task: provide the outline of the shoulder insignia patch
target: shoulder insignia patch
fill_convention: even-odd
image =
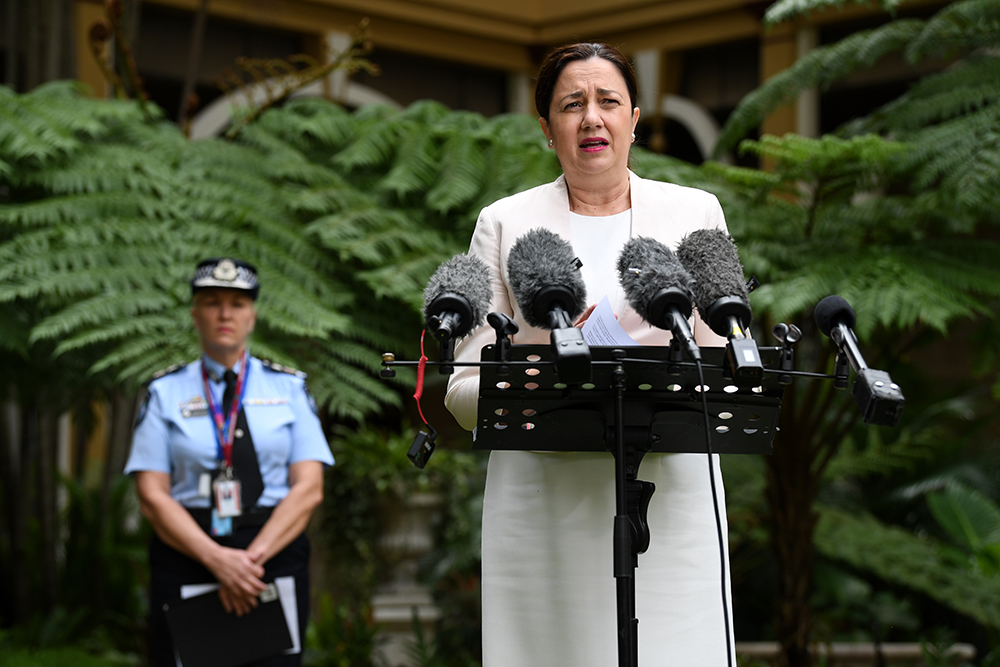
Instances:
[[[148,391],[137,413],[133,427],[133,429],[137,428],[140,425],[147,413],[152,394]]]
[[[308,376],[305,372],[267,360],[262,359],[261,362],[264,367],[275,372],[281,372],[293,375],[299,378],[305,378]]]
[[[176,372],[186,367],[187,363],[179,363],[158,371],[154,373],[147,382],[146,385],[153,381]]]

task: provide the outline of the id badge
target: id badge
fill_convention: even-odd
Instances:
[[[226,537],[232,535],[233,529],[233,521],[232,517],[222,518],[219,517],[217,508],[213,507],[211,510],[211,535],[215,537]]]
[[[219,518],[224,518],[233,517],[241,515],[241,486],[239,480],[232,477],[231,469],[225,473],[221,474],[214,482],[215,500],[215,508]]]

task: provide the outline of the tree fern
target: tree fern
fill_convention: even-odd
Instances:
[[[261,327],[254,344],[256,349],[280,352],[296,337],[320,342],[353,335],[350,310],[354,296],[336,277],[329,258],[304,236],[298,215],[285,205],[287,190],[326,183],[338,177],[326,166],[309,161],[299,151],[266,132],[245,131],[243,143],[232,145],[219,141],[190,143],[169,127],[147,125],[140,118],[110,115],[101,105],[81,104],[71,91],[60,88],[58,96],[46,90],[16,98],[22,108],[32,109],[39,95],[53,109],[38,118],[53,123],[76,110],[93,111],[98,119],[66,139],[66,132],[35,132],[49,147],[48,151],[6,142],[4,160],[18,165],[9,202],[0,209],[0,255],[4,260],[1,300],[21,309],[31,302],[39,320],[29,341],[60,340],[56,353],[87,358],[94,374],[137,384],[159,367],[185,360],[197,352],[186,305],[190,293],[186,282],[196,261],[207,255],[236,254],[258,264],[265,288],[260,305]],[[338,403],[340,412],[359,414],[391,399],[386,385],[355,385],[338,390],[330,383],[320,400]],[[360,365],[370,375],[378,365],[378,354],[372,351]],[[285,360],[309,367],[310,359],[294,359],[285,353]],[[21,129],[17,122],[10,122],[1,131]],[[91,147],[89,137],[100,137],[101,143]]]

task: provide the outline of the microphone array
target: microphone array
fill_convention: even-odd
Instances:
[[[655,239],[640,236],[630,240],[618,255],[617,270],[628,304],[649,324],[672,333],[674,343],[693,361],[701,362],[701,354],[688,321],[695,306],[712,331],[727,339],[726,362],[734,383],[753,386],[762,379],[764,370],[757,344],[749,334],[752,313],[737,249],[730,235],[718,229],[700,229],[685,236],[674,252]],[[573,322],[587,306],[586,287],[579,270],[582,265],[568,242],[549,230],[538,228],[519,237],[510,250],[507,267],[508,284],[526,323],[549,331],[559,381],[570,385],[591,380],[591,354],[580,329]],[[478,256],[458,255],[441,265],[431,278],[424,293],[425,326],[441,344],[441,362],[453,361],[454,342],[484,324],[493,295],[489,269]],[[838,380],[846,381],[846,363],[856,372],[853,395],[867,423],[892,426],[898,423],[904,403],[902,391],[885,372],[867,367],[854,333],[855,312],[840,296],[828,296],[815,307],[814,317],[819,330],[834,341],[838,350]],[[778,336],[787,348],[799,338]],[[492,318],[490,323],[503,335]]]

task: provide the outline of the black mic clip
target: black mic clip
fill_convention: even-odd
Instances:
[[[834,374],[833,384],[835,389],[846,389],[849,385],[849,363],[848,356],[842,352],[838,352],[835,359]]]
[[[779,359],[779,368],[782,372],[777,379],[779,383],[785,385],[791,384],[792,378],[790,372],[794,370],[794,356],[793,345],[801,340],[802,332],[798,327],[793,324],[778,323],[773,326],[772,330],[772,334],[782,343],[782,347]]]
[[[713,323],[712,328],[718,333],[726,336],[728,340],[727,348],[727,371],[738,386],[756,386],[763,377],[763,365],[756,342],[748,334],[751,315],[749,306],[744,298],[736,296],[727,296],[717,299],[707,310],[708,323]]]
[[[487,321],[496,332],[495,359],[498,362],[509,362],[511,359],[511,344],[509,336],[516,334],[519,330],[517,323],[509,316],[505,314],[497,312],[492,312],[487,315]],[[509,365],[504,364],[498,367],[497,372],[500,375],[510,374],[511,370]]]
[[[455,344],[453,338],[447,338],[439,341],[439,374],[446,375],[454,374],[454,366],[449,363],[454,361],[454,352]]]
[[[406,455],[417,468],[423,469],[433,453],[436,447],[436,441],[437,433],[435,429],[426,423],[430,433],[420,431],[415,438]]]

